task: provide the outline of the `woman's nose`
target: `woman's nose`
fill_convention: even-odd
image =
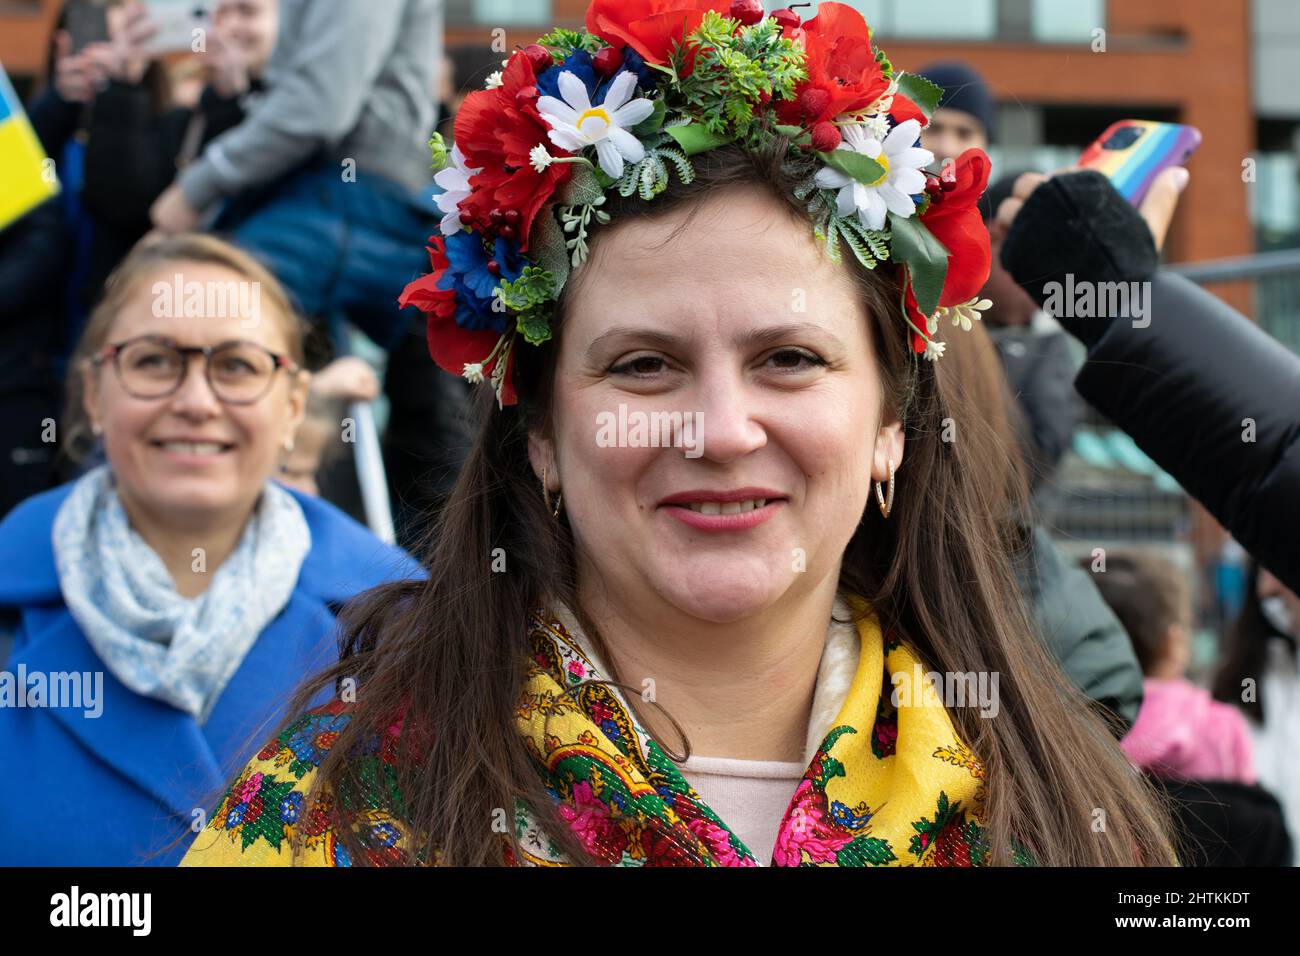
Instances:
[[[763,447],[767,441],[766,429],[757,419],[759,409],[758,399],[740,375],[724,375],[708,376],[697,393],[697,405],[695,409],[699,446],[703,457],[718,462],[732,461]]]
[[[202,355],[188,355],[186,368],[180,387],[171,397],[170,402],[173,410],[181,414],[209,416],[219,412],[221,403],[213,391],[206,372],[205,360]]]

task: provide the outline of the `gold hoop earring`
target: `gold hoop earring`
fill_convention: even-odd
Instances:
[[[545,504],[548,510],[551,511],[553,518],[558,519],[562,500],[562,491],[557,497],[554,509],[551,506],[546,478],[547,474],[547,467],[543,465],[542,490]]]
[[[884,518],[888,520],[894,501],[895,479],[895,467],[892,458],[889,462],[888,490],[887,499],[882,487],[882,483],[878,481],[874,484],[879,508]]]

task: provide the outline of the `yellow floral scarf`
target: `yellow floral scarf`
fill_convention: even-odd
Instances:
[[[859,610],[857,666],[851,684],[821,737],[781,822],[771,864],[779,866],[984,866],[990,856],[984,817],[984,768],[956,733],[934,687],[924,681],[904,694],[905,677],[920,674],[919,660],[907,646],[884,635],[871,609],[854,597],[852,606]],[[619,690],[605,681],[573,617],[537,611],[530,622],[527,640],[533,660],[515,717],[562,818],[597,862],[622,866],[755,866],[753,853],[701,799],[657,743],[641,727]],[[347,705],[337,701],[302,716],[269,742],[237,778],[181,865],[348,865],[352,860],[335,832],[329,796],[310,809],[304,802],[322,759],[349,718]],[[409,864],[405,827],[386,813],[371,809],[356,820],[370,864]],[[521,851],[516,855],[503,835],[504,862],[514,865],[566,865],[542,825],[520,804],[512,822]],[[357,759],[373,765],[362,768],[371,780],[390,780],[398,725]],[[289,849],[297,838],[304,850],[295,858]],[[842,598],[836,609],[851,608]]]
[[[989,855],[983,822],[984,768],[959,738],[933,686],[922,680],[912,694],[893,691],[922,670],[910,648],[884,637],[875,616],[859,600],[854,602],[866,616],[858,625],[859,650],[856,674],[835,720],[817,748],[780,825],[771,865],[790,866],[932,865],[937,866],[981,866]],[[536,615],[529,637],[535,662],[516,718],[562,815],[594,858],[610,865],[757,866],[748,848],[701,799],[660,747],[640,726],[619,690],[604,683],[583,636],[551,615]],[[522,811],[517,820],[524,864],[562,864],[542,829]]]

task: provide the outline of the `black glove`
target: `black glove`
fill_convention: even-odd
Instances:
[[[1002,245],[1000,260],[1004,268],[1041,306],[1050,296],[1049,284],[1067,287],[1067,274],[1073,275],[1073,284],[1144,281],[1153,276],[1159,264],[1159,254],[1148,225],[1135,208],[1122,197],[1104,175],[1088,170],[1054,176],[1037,187],[1025,202]],[[1090,347],[1103,335],[1113,317],[1082,317],[1055,316],[1070,333]]]

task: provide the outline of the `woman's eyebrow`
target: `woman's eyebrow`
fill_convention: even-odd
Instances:
[[[813,322],[804,322],[754,328],[738,338],[738,344],[748,347],[766,345],[799,334],[814,333],[828,337],[837,345],[841,344],[840,338],[829,328]]]
[[[809,322],[760,327],[748,329],[736,339],[736,344],[745,348],[765,345],[801,333],[811,332],[827,336],[838,345],[841,339],[823,325]],[[622,337],[633,337],[650,345],[667,349],[679,348],[690,340],[658,329],[630,326],[617,326],[596,337],[587,349],[587,357],[591,358],[605,341]]]
[[[627,326],[617,326],[602,333],[591,342],[586,352],[587,358],[592,358],[602,345],[609,340],[627,337],[634,337],[641,341],[657,346],[670,349],[681,345],[685,340],[673,334],[647,327]]]

